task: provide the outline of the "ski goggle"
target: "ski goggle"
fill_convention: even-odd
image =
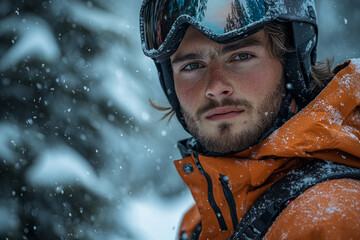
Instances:
[[[175,52],[189,24],[195,27],[202,33],[211,39],[220,43],[224,43],[235,37],[242,38],[264,25],[266,21],[266,8],[264,0],[145,0],[140,11],[140,26],[142,45],[144,53],[151,58],[158,59],[171,54]]]

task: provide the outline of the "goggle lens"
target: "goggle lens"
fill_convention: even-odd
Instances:
[[[173,25],[181,18],[187,18],[191,17],[192,21],[196,23],[208,31],[210,30],[209,34],[214,34],[220,36],[234,30],[240,29],[248,26],[263,19],[266,11],[265,7],[264,0],[156,0],[149,1],[142,7],[143,37],[147,51],[158,50],[162,43],[165,41],[166,37],[176,30],[177,24]]]

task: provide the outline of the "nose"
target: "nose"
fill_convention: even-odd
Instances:
[[[208,73],[208,77],[207,75],[208,81],[206,91],[206,97],[207,97],[214,100],[217,99],[222,99],[232,95],[233,91],[233,88],[231,84],[227,79],[226,73],[220,68],[222,67],[210,67],[210,71]]]

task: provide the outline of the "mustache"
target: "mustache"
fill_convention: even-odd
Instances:
[[[196,119],[200,119],[200,116],[208,111],[218,107],[222,107],[226,106],[233,107],[243,107],[249,109],[247,110],[251,110],[252,108],[252,106],[249,101],[248,101],[244,99],[232,99],[226,98],[221,101],[222,102],[213,101],[201,107],[200,107],[196,113]]]

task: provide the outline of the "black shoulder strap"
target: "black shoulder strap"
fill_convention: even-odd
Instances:
[[[241,221],[236,228],[231,238],[233,240],[249,240],[262,239],[272,224],[283,209],[285,209],[290,202],[295,199],[307,189],[317,184],[328,180],[345,178],[360,179],[360,169],[355,168],[327,161],[317,160],[309,163],[300,168],[294,170],[272,185],[262,196],[258,198],[254,204],[241,220]]]

